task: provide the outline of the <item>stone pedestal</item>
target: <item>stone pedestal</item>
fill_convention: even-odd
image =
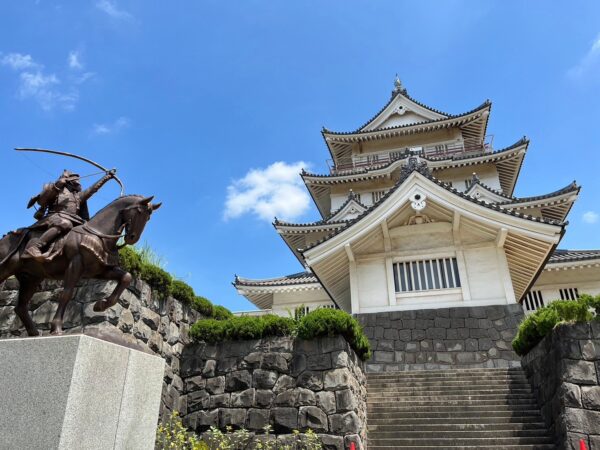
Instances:
[[[162,358],[84,335],[0,340],[0,449],[152,449],[154,445],[164,371],[164,362]]]

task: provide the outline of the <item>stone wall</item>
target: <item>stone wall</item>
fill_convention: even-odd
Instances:
[[[511,342],[523,317],[523,311],[519,304],[473,307],[449,308],[364,314],[356,315],[371,343],[373,354],[372,358],[366,365],[366,372],[396,371],[469,367],[515,367],[520,365],[520,359],[512,350]]]
[[[600,321],[590,323],[559,326],[522,359],[522,364],[540,405],[543,418],[553,435],[558,449],[579,449],[579,443],[582,438],[590,450],[600,450]]]
[[[318,433],[327,449],[345,449],[354,441],[360,449],[366,434],[366,379],[362,368],[363,364],[344,339],[337,337],[306,341],[290,338],[268,338],[261,340],[227,342],[216,345],[196,344],[188,346],[183,350],[181,371],[184,393],[180,408],[186,425],[202,433],[211,426],[245,428],[252,432],[261,432],[266,425],[271,425],[283,446],[292,431],[310,429]]]
[[[180,377],[180,357],[185,345],[189,344],[188,331],[191,324],[201,317],[197,312],[172,297],[162,300],[155,295],[147,284],[141,281],[136,281],[122,294],[118,303],[106,311],[99,313],[93,311],[93,304],[98,300],[106,298],[112,291],[115,283],[103,281],[86,281],[79,286],[73,300],[66,309],[64,326],[65,334],[81,333],[114,342],[152,354],[159,355],[165,359],[166,365],[161,406],[161,414],[168,410],[177,409],[182,395],[182,381]],[[17,301],[18,282],[12,277],[0,286],[0,338],[27,336],[19,318],[13,312]],[[49,281],[43,283],[39,292],[33,296],[29,310],[42,335],[49,335],[50,323],[56,310],[58,295],[62,289],[62,283]]]

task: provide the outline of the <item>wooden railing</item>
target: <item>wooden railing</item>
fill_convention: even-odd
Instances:
[[[477,142],[469,141],[410,147],[383,152],[357,156],[345,159],[338,160],[336,164],[329,160],[330,173],[334,175],[350,173],[367,169],[373,169],[387,165],[395,161],[403,159],[409,156],[419,156],[427,158],[443,158],[451,156],[458,156],[493,151],[491,141]]]

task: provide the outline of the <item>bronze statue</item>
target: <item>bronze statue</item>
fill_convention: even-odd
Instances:
[[[64,314],[68,302],[72,299],[77,284],[81,278],[93,278],[117,281],[117,285],[109,297],[94,304],[94,311],[103,311],[114,305],[131,281],[131,275],[119,267],[118,250],[121,246],[135,244],[139,239],[151,215],[161,204],[151,204],[153,198],[134,195],[123,196],[123,187],[114,170],[107,170],[90,160],[69,153],[32,149],[32,151],[41,151],[75,157],[88,162],[105,171],[106,175],[86,190],[82,192],[79,175],[65,171],[57,182],[45,185],[41,193],[30,200],[28,207],[39,204],[40,208],[34,216],[38,221],[32,226],[8,233],[0,241],[0,284],[13,274],[20,283],[18,303],[15,310],[30,336],[38,336],[39,332],[29,313],[29,302],[43,280],[47,279],[64,280],[64,286],[59,298],[59,305],[51,325],[51,334],[61,334]],[[121,196],[102,209],[90,219],[88,214],[86,201],[110,179],[115,179],[121,186]],[[123,245],[117,244],[122,237]]]

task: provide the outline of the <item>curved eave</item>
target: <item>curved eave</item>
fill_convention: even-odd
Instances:
[[[541,196],[525,198],[517,198],[512,201],[501,203],[501,207],[515,211],[521,211],[539,208],[543,217],[546,218],[560,221],[564,221],[568,215],[574,203],[577,199],[581,188],[572,182],[569,186],[553,193],[548,194]]]
[[[305,264],[304,259],[299,249],[304,248],[311,242],[317,241],[317,238],[311,237],[316,234],[321,235],[325,233],[335,232],[346,224],[335,223],[307,224],[302,224],[280,223],[274,223],[277,232],[301,264]]]
[[[528,148],[529,140],[521,139],[514,144],[506,148],[489,153],[484,153],[441,159],[443,158],[420,158],[428,162],[428,167],[434,171],[486,164],[502,164],[501,170],[503,174],[500,185],[507,188],[511,193],[514,188],[519,171]],[[313,197],[318,207],[319,199],[319,193],[318,186],[323,186],[381,179],[387,177],[394,171],[406,164],[408,158],[403,158],[372,169],[367,168],[340,175],[324,174],[314,174],[306,172],[300,174],[308,189],[316,191]]]
[[[511,276],[515,297],[520,300],[534,282],[544,266],[549,256],[564,234],[564,224],[523,215],[505,210],[469,197],[451,188],[430,176],[414,171],[402,180],[375,205],[367,212],[353,221],[349,221],[347,226],[338,232],[331,234],[301,252],[307,264],[320,279],[323,286],[334,294],[334,299],[342,304],[347,305],[349,301],[349,280],[348,276],[349,252],[347,247],[361,239],[367,239],[369,235],[380,227],[380,222],[384,221],[399,207],[407,202],[411,191],[417,188],[425,190],[430,201],[441,205],[451,211],[492,230],[507,229],[503,244]]]
[[[369,120],[353,132],[358,132],[363,131],[371,126],[375,122],[385,116],[385,118],[389,117],[391,112],[389,109],[394,102],[399,98],[405,98],[415,111],[423,110],[431,114],[436,118],[443,118],[456,117],[457,115],[449,114],[426,105],[409,96],[406,88],[392,93],[390,100]]]
[[[361,142],[382,140],[400,136],[430,132],[448,128],[457,127],[462,128],[470,125],[474,125],[474,122],[481,122],[474,130],[469,132],[468,138],[475,138],[481,141],[485,135],[491,107],[491,103],[487,102],[474,110],[463,115],[438,119],[426,122],[421,122],[380,129],[369,131],[347,132],[335,132],[325,129],[322,130],[322,134],[327,144],[333,159],[336,160],[338,151],[336,147],[346,147],[355,143]]]
[[[243,296],[260,309],[272,309],[274,294],[278,293],[297,292],[311,290],[319,290],[323,288],[314,276],[312,282],[300,283],[296,283],[285,285],[278,285],[274,286],[262,285],[258,286],[241,284],[234,283],[234,286],[239,294]],[[263,282],[266,280],[259,280]]]

